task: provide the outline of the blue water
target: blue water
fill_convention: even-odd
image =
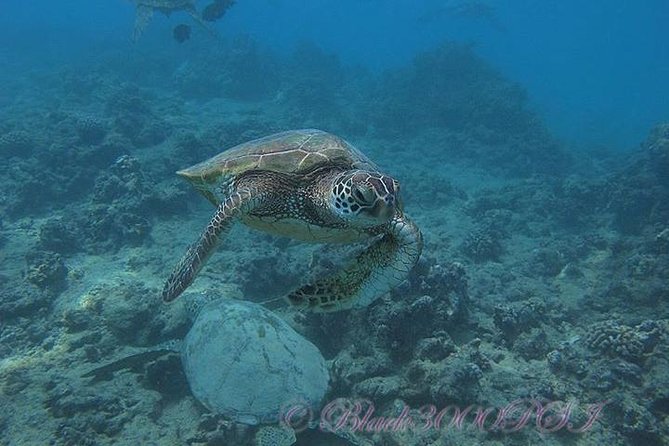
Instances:
[[[624,0],[592,1],[565,0],[489,2],[490,8],[480,6],[486,2],[443,1],[321,0],[298,1],[282,0],[240,0],[215,26],[222,36],[249,35],[261,43],[281,51],[289,51],[299,41],[312,41],[327,51],[336,53],[344,64],[360,65],[373,70],[382,70],[406,64],[416,53],[433,47],[445,39],[471,42],[485,59],[527,89],[532,102],[557,136],[577,147],[627,149],[635,147],[652,125],[669,117],[669,41],[666,37],[666,21],[669,16],[669,2],[658,0],[632,2]],[[45,57],[43,52],[69,54],[102,43],[114,45],[127,42],[134,17],[134,6],[127,0],[70,0],[66,2],[2,0],[0,20],[0,42],[4,51],[38,59]],[[179,20],[183,21],[183,13],[156,17],[139,45],[170,48],[175,43],[164,37]]]
[[[374,436],[377,445],[422,446],[445,434],[444,444],[547,444],[665,445],[669,438],[669,141],[669,0],[590,0],[240,0],[207,32],[186,12],[157,13],[134,43],[135,2],[166,4],[189,0],[0,0],[0,444],[64,446],[162,444],[253,445],[262,428],[236,426],[239,405],[258,401],[250,416],[268,420],[303,393],[297,385],[312,382],[297,374],[292,349],[273,347],[281,366],[255,348],[272,339],[265,315],[250,316],[243,332],[230,325],[192,350],[176,347],[209,314],[206,300],[233,299],[257,303],[289,322],[292,337],[310,342],[319,383],[327,371],[331,386],[317,386],[311,422],[323,417],[316,409],[340,398],[368,398],[384,416],[396,414],[403,400],[413,407],[505,407],[514,401],[601,404],[604,410],[590,434],[539,432],[532,423],[517,432],[417,432]],[[187,352],[222,351],[203,367],[228,383],[210,382],[196,392],[202,367],[188,368]],[[297,446],[367,444],[313,429],[298,433]],[[263,151],[256,169],[244,164],[225,150],[252,141],[244,150]],[[267,390],[284,372],[292,375],[276,393]],[[343,138],[360,151],[338,152]],[[200,11],[219,0],[194,0]]]

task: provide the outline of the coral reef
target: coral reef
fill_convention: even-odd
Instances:
[[[443,266],[434,262],[431,266],[423,265],[424,274],[414,274],[410,279],[410,288],[406,291],[401,288],[392,292],[392,296],[397,296],[398,300],[388,305],[384,305],[368,315],[367,323],[374,328],[374,338],[378,346],[396,358],[410,356],[418,343],[425,342],[425,338],[440,337],[444,335],[443,330],[445,326],[453,326],[466,320],[468,308],[468,289],[466,272],[462,264],[454,262]]]
[[[417,56],[410,67],[389,74],[376,83],[369,102],[373,108],[368,111],[367,119],[380,134],[416,135],[439,127],[441,133],[461,135],[465,143],[451,144],[437,143],[438,147],[452,157],[473,159],[492,168],[507,167],[517,173],[545,170],[549,165],[554,172],[568,166],[568,157],[549,136],[547,132],[526,105],[526,94],[522,88],[502,78],[467,45],[448,43],[436,49]]]
[[[413,132],[422,127],[443,126],[455,130],[462,130],[471,126],[478,126],[498,138],[503,137],[505,133],[510,134],[535,124],[525,108],[526,97],[524,91],[518,86],[505,81],[467,46],[455,44],[445,44],[439,48],[416,57],[411,67],[402,72],[391,74],[379,88],[380,92],[397,91],[394,95],[379,104],[384,112],[372,120],[380,130]],[[399,129],[395,126],[400,121],[405,126]],[[423,107],[414,107],[415,103],[422,103]],[[417,84],[429,88],[416,88]]]
[[[42,248],[64,254],[69,254],[78,251],[82,242],[76,226],[72,221],[59,217],[53,217],[46,220],[39,229],[39,243]]]
[[[388,355],[381,351],[371,351],[364,355],[359,352],[353,347],[340,351],[337,356],[333,359],[330,369],[332,388],[340,391],[344,391],[351,388],[355,384],[375,376],[385,375],[392,372],[392,361]]]
[[[282,85],[278,99],[280,104],[290,117],[290,121],[310,124],[319,122],[327,128],[332,128],[333,123],[340,123],[346,112],[345,106],[340,99],[340,93],[346,80],[346,74],[337,56],[325,53],[322,49],[312,43],[302,43],[294,52],[285,69],[293,75],[290,83]]]
[[[481,390],[480,384],[485,372],[490,370],[491,366],[488,358],[479,351],[480,340],[476,339],[470,343],[462,346],[442,360],[437,362],[427,362],[415,361],[407,367],[405,377],[412,383],[400,393],[404,399],[414,400],[417,394],[439,405],[455,402],[465,403],[475,398]]]
[[[41,310],[48,308],[52,301],[53,295],[43,288],[35,288],[3,280],[2,282],[2,291],[0,291],[0,312],[5,323],[18,317],[27,317],[33,315],[39,314]],[[4,346],[8,348],[12,345],[5,339]],[[4,352],[6,355],[10,352]]]
[[[136,422],[138,417],[147,423],[151,416],[159,412],[160,400],[156,392],[150,392],[146,395],[120,393],[112,391],[103,391],[86,386],[76,386],[69,382],[64,382],[61,375],[51,374],[50,378],[44,383],[45,397],[43,403],[46,410],[58,422],[53,432],[53,440],[59,444],[68,445],[90,445],[97,444],[95,438],[102,439],[110,439],[118,437],[123,431]]]
[[[260,47],[256,41],[248,36],[240,36],[219,48],[212,48],[201,54],[195,54],[194,57],[180,64],[172,73],[172,83],[184,97],[210,100],[212,96],[229,98],[238,101],[255,101],[271,99],[276,93],[281,81],[281,75],[282,68],[271,53]]]
[[[95,179],[90,196],[90,201],[83,204],[77,213],[69,214],[63,217],[54,217],[47,220],[40,230],[40,244],[64,254],[74,252],[80,249],[93,252],[118,249],[123,246],[138,246],[150,238],[152,216],[158,214],[167,215],[186,212],[185,192],[174,189],[157,189],[143,171],[138,159],[128,155],[124,155],[115,160],[106,170],[102,170]]]
[[[642,145],[642,149],[628,166],[619,173],[612,175],[612,185],[610,189],[608,207],[614,214],[615,218],[614,223],[619,230],[629,234],[639,234],[645,226],[664,224],[669,217],[669,183],[667,172],[667,163],[669,148],[669,143],[667,137],[667,125],[660,125],[651,131],[649,138]]]
[[[606,354],[610,356],[617,357],[633,362],[642,362],[647,354],[652,352],[655,347],[666,335],[666,324],[657,321],[649,320],[635,326],[630,326],[611,321],[605,321],[592,326],[585,340],[589,348]]]
[[[255,437],[255,442],[257,446],[289,446],[295,443],[296,439],[294,431],[290,428],[270,426],[260,428]]]
[[[547,356],[549,347],[548,342],[548,337],[545,331],[539,328],[533,328],[527,333],[520,334],[513,344],[513,351],[518,353],[522,357],[527,360],[537,359],[541,359]]]
[[[35,144],[33,138],[29,132],[22,130],[16,130],[1,134],[0,135],[0,153],[4,156],[11,156],[28,157],[32,152]]]
[[[122,156],[105,172],[96,179],[93,192],[93,204],[89,207],[87,222],[82,222],[85,230],[88,235],[87,239],[94,243],[99,243],[116,247],[122,244],[140,244],[150,233],[150,223],[145,216],[144,205],[147,194],[146,182],[140,169],[138,160],[129,156]]]
[[[466,317],[468,301],[468,282],[466,270],[463,264],[456,262],[441,264],[434,262],[425,270],[424,266],[428,261],[423,258],[422,263],[412,273],[410,279],[411,293],[421,297],[411,303],[411,307],[417,316],[421,313],[425,316],[432,311],[442,324],[451,323]]]
[[[506,335],[505,339],[512,339],[518,334],[540,325],[542,319],[545,315],[545,305],[541,302],[537,300],[526,300],[528,301],[517,302],[506,304],[499,304],[494,307],[493,319],[496,326]]]
[[[123,85],[112,95],[108,99],[106,106],[106,114],[112,117],[115,129],[123,136],[129,139],[135,147],[146,147],[161,143],[170,135],[171,129],[168,123],[155,112],[149,100],[137,86],[131,85]]]
[[[656,251],[660,254],[669,254],[669,228],[665,228],[655,236]]]
[[[93,145],[101,143],[106,135],[107,131],[105,124],[102,120],[92,116],[82,116],[77,119],[76,125],[77,133],[82,144],[87,145]]]
[[[42,289],[55,293],[62,291],[67,285],[66,279],[67,279],[68,270],[61,256],[55,252],[45,251],[32,251],[26,257],[28,268],[26,274],[26,279],[31,283]]]
[[[499,232],[487,227],[476,229],[468,234],[461,245],[461,251],[476,262],[491,261],[497,261],[502,253],[502,246],[500,240],[500,236]]]
[[[666,187],[669,187],[669,178],[666,173],[669,172],[669,124],[664,123],[659,125],[654,128],[645,144],[645,149],[648,153],[651,167],[656,175],[657,180]]]
[[[207,412],[191,395],[178,354],[153,356],[143,363],[128,362],[104,376],[92,377],[88,372],[152,346],[183,338],[191,324],[183,304],[161,305],[158,295],[169,268],[209,218],[214,209],[172,173],[241,142],[289,128],[314,126],[342,134],[401,180],[404,204],[424,232],[425,254],[406,282],[365,309],[329,314],[294,312],[280,298],[308,278],[326,274],[351,258],[357,248],[311,246],[235,228],[194,286],[194,292],[265,302],[319,348],[326,358],[331,378],[327,401],[342,397],[371,399],[377,416],[397,416],[407,404],[418,418],[421,406],[503,406],[518,398],[608,403],[586,437],[540,434],[529,427],[510,435],[462,429],[400,432],[359,432],[338,437],[314,430],[296,432],[297,444],[512,444],[664,444],[669,436],[669,352],[667,346],[669,254],[669,124],[657,125],[635,153],[570,153],[552,138],[529,106],[522,88],[501,76],[469,46],[452,43],[417,56],[409,65],[378,74],[351,67],[315,44],[305,43],[287,56],[269,50],[247,36],[189,49],[187,56],[154,52],[121,53],[104,48],[84,66],[65,64],[13,73],[27,85],[0,106],[0,178],[0,394],[0,431],[7,444],[99,445],[147,443],[252,445],[265,431],[273,445],[283,433],[269,428],[243,426]],[[584,413],[572,421],[583,424]]]

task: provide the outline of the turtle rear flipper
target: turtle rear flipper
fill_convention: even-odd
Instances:
[[[188,13],[195,22],[206,32],[215,39],[220,40],[220,37],[214,29],[207,23],[206,23],[198,12],[194,10],[189,10]]]
[[[193,281],[208,259],[214,251],[220,240],[229,231],[233,221],[242,212],[247,212],[258,204],[261,197],[257,192],[245,189],[234,193],[219,205],[213,217],[201,235],[198,241],[191,245],[167,280],[162,292],[162,301],[167,302],[174,301]]]
[[[398,285],[404,280],[419,258],[422,250],[422,236],[417,226],[405,216],[398,215],[389,224],[389,231],[358,255],[355,260],[340,272],[306,285],[291,293],[287,298],[291,305],[317,312],[332,312],[352,308],[361,308],[367,306],[374,300]]]

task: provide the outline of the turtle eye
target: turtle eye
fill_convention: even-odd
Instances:
[[[372,201],[369,196],[370,194],[368,189],[366,195],[364,190],[360,187],[357,186],[353,188],[352,192],[354,197],[360,204],[364,205],[368,205],[372,204]]]

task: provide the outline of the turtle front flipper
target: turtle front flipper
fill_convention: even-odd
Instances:
[[[304,286],[289,294],[287,298],[290,304],[298,308],[308,309],[315,312],[332,312],[352,308],[359,308],[367,306],[374,300],[398,285],[404,280],[419,258],[423,247],[421,232],[417,226],[405,216],[397,214],[389,224],[388,232],[371,244],[366,250],[359,254],[353,262],[337,273]]]
[[[191,245],[167,280],[162,292],[162,298],[164,302],[169,302],[175,299],[190,285],[215,249],[223,235],[228,232],[235,218],[241,212],[247,212],[258,204],[261,198],[259,193],[245,189],[234,193],[219,205],[213,217],[201,235],[198,241]]]
[[[136,8],[136,17],[133,30],[132,39],[133,42],[137,42],[150,22],[153,16],[154,11],[151,7],[143,5],[138,4]]]

